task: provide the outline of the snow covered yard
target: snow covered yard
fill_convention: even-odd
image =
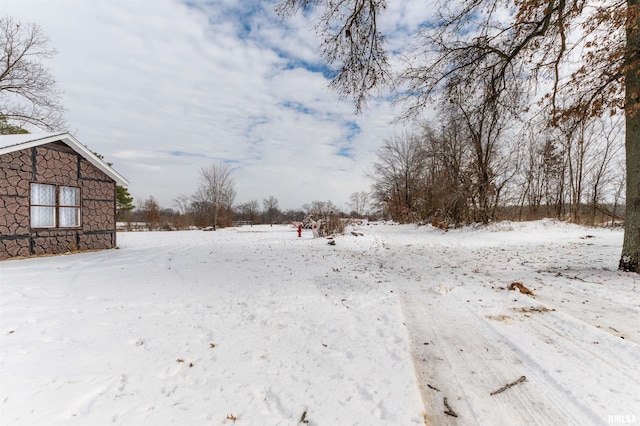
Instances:
[[[255,226],[209,232],[120,233],[118,250],[0,262],[0,425],[304,425],[457,425],[602,424],[640,421],[640,277],[616,271],[623,231],[586,228],[549,221],[526,223],[500,223],[479,229],[467,228],[444,233],[430,227],[372,225],[357,228],[364,236],[340,235],[335,246],[288,227]],[[507,289],[516,281],[534,294]]]

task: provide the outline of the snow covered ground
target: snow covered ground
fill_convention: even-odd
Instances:
[[[586,228],[547,220],[529,223],[499,223],[480,228],[441,231],[427,226],[370,225],[357,228],[364,236],[338,235],[334,247],[304,231],[302,239],[288,226],[254,226],[208,232],[120,233],[117,250],[0,262],[0,425],[373,425],[595,425],[640,422],[640,276],[616,271],[623,231]],[[515,282],[534,294],[508,289]]]

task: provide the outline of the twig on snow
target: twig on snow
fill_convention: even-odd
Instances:
[[[452,409],[449,405],[446,397],[444,397],[444,401],[443,399],[444,404],[447,409],[444,413],[451,416],[455,417],[459,417],[458,416]]]
[[[525,381],[526,380],[526,376],[521,376],[519,379],[513,382],[508,384],[497,390],[489,394],[492,396],[500,393],[503,392],[509,388],[515,386],[515,385]]]
[[[307,424],[310,422],[306,419],[307,411],[305,410],[302,415],[299,421],[299,424]]]

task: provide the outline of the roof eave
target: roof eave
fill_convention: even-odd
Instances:
[[[0,148],[0,154],[8,153],[54,142],[61,141],[67,145],[115,181],[117,185],[124,186],[128,186],[129,182],[126,178],[116,171],[91,151],[87,147],[83,145],[69,133],[59,133],[40,138],[34,140],[13,145],[4,148]]]

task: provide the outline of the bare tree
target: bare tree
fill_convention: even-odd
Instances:
[[[305,211],[307,215],[312,216],[316,219],[320,219],[330,215],[338,212],[339,210],[335,204],[331,201],[317,201],[317,200],[310,203],[305,203],[302,207]]]
[[[425,191],[422,208],[423,212],[422,218],[434,221],[461,223],[471,221],[469,204],[471,185],[470,176],[467,169],[473,158],[464,129],[452,116],[444,116],[438,127],[429,123],[423,123],[423,136],[426,159]]]
[[[361,191],[359,192],[355,192],[350,195],[350,201],[348,204],[352,212],[357,216],[363,216],[366,212],[369,202],[369,194],[365,191]]]
[[[60,93],[55,86],[55,80],[47,67],[43,64],[42,60],[51,58],[57,51],[49,46],[49,40],[38,25],[30,23],[22,24],[15,21],[9,16],[0,17],[0,121],[7,123],[3,129],[19,129],[27,123],[49,131],[61,130],[65,129],[66,125],[62,116],[63,108],[59,102]]]
[[[230,167],[226,164],[222,163],[217,163],[207,167],[203,167],[200,171],[200,186],[194,196],[194,200],[204,209],[206,210],[214,230],[218,227],[220,215],[229,213],[235,199],[235,184],[232,176]]]
[[[275,216],[276,217],[279,212],[278,203],[277,197],[271,195],[263,200],[263,206],[264,212],[267,218],[267,220],[272,227]]]
[[[173,202],[176,207],[177,207],[178,211],[178,213],[183,215],[187,213],[188,212],[190,207],[191,201],[190,197],[184,194],[181,194],[174,198]]]
[[[259,212],[259,204],[257,200],[252,200],[239,206],[242,213],[245,217],[246,220],[247,218],[252,226],[255,222]]]
[[[443,118],[462,128],[464,146],[470,153],[469,162],[466,166],[469,194],[474,221],[486,223],[495,218],[495,212],[502,188],[510,177],[512,164],[508,160],[510,151],[504,148],[504,135],[509,129],[509,125],[515,121],[514,113],[520,100],[518,85],[494,94],[493,79],[484,75],[484,79],[477,79],[476,84],[462,84],[454,79],[446,87],[448,101]],[[500,180],[499,174],[503,175]]]
[[[525,204],[530,210],[537,211],[542,201],[543,187],[542,159],[541,150],[551,149],[552,145],[545,142],[544,147],[541,149],[533,136],[527,141],[525,150],[523,153],[524,158],[521,174],[517,180],[519,180],[520,187],[518,191],[519,195],[518,206],[519,206],[518,215],[519,220],[523,219]]]
[[[617,116],[606,119],[598,120],[598,127],[596,131],[596,143],[589,157],[589,163],[586,173],[586,182],[588,186],[587,190],[591,207],[590,223],[595,225],[596,214],[599,209],[599,205],[603,202],[603,195],[607,187],[611,188],[615,199],[616,186],[616,182],[622,174],[614,168],[616,164],[615,160],[619,158],[620,153],[623,147],[621,134],[622,128],[620,122],[621,116]],[[613,218],[616,212],[610,212]]]
[[[621,174],[618,178],[613,181],[614,188],[613,197],[613,203],[611,219],[611,225],[613,226],[615,223],[615,219],[619,219],[618,212],[618,207],[623,193],[625,189],[625,180],[623,175]],[[623,168],[623,164],[618,164],[621,170]]]
[[[551,207],[556,217],[562,218],[565,212],[565,204],[566,196],[568,160],[566,157],[566,150],[558,142],[547,139],[545,144],[539,152],[541,157],[542,183],[541,194],[544,198],[548,212]]]
[[[565,157],[567,178],[569,193],[569,210],[571,219],[575,222],[579,221],[580,210],[583,199],[586,155],[592,142],[592,134],[588,122],[581,120],[577,124],[565,123],[557,128],[560,135]]]
[[[185,229],[193,224],[192,206],[192,202],[191,197],[184,194],[180,194],[175,198],[173,199],[173,203],[177,208],[177,214],[175,220],[175,226],[181,229]]]
[[[372,195],[375,202],[388,214],[395,220],[402,222],[411,221],[415,219],[422,194],[421,185],[423,181],[425,168],[425,153],[418,137],[414,134],[406,133],[401,135],[397,135],[385,140],[377,155],[378,159],[372,166],[372,170],[369,174],[374,181]]]
[[[142,214],[148,230],[151,231],[155,229],[159,226],[160,220],[160,207],[157,201],[154,196],[150,196],[139,203],[139,209]]]
[[[523,212],[526,205],[531,218],[552,215],[561,218],[563,213],[565,194],[565,174],[566,164],[565,153],[562,145],[552,138],[544,138],[539,141],[537,135],[530,134],[525,142],[523,166],[517,183],[519,192],[519,219],[522,220]]]

